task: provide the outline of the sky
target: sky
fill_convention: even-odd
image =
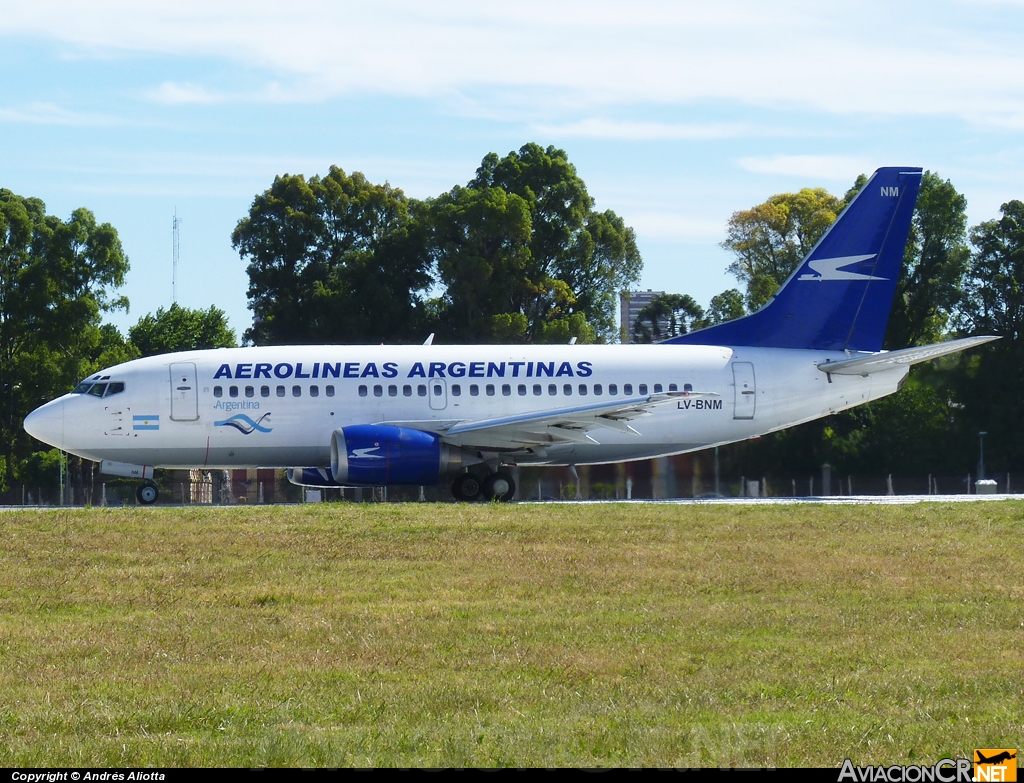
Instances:
[[[80,206],[116,227],[132,266],[124,290],[132,309],[107,317],[123,330],[172,300],[172,216],[181,220],[177,302],[190,308],[222,307],[239,336],[250,324],[245,263],[231,246],[231,230],[278,174],[325,174],[332,164],[400,188],[413,198],[430,198],[468,181],[486,153],[505,154],[529,142],[564,148],[600,209],[613,209],[635,230],[644,265],[640,288],[691,294],[701,303],[738,283],[726,272],[731,256],[720,247],[730,215],[780,193],[819,186],[841,196],[859,175],[887,165],[922,166],[948,179],[967,197],[970,225],[998,217],[1000,204],[1024,196],[1024,0],[822,3],[818,0],[629,1],[522,0],[513,4],[463,0],[348,2],[180,1],[170,4],[120,0],[0,2],[0,188],[43,199],[50,213],[65,219]]]

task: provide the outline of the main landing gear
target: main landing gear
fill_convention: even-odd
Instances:
[[[138,486],[136,492],[137,501],[142,505],[151,505],[156,501],[159,495],[159,491],[156,485],[147,483]]]
[[[508,502],[512,500],[515,493],[516,485],[510,474],[503,471],[497,471],[481,479],[472,473],[464,473],[457,476],[453,481],[452,490],[454,496],[457,500],[470,502],[477,500]]]

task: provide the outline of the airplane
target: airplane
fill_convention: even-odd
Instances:
[[[982,751],[976,749],[975,751],[977,758],[975,763],[980,763],[997,765],[1003,762],[1016,758],[1016,753],[1004,750],[990,758],[985,757],[981,752]]]
[[[135,360],[105,369],[82,381],[74,390],[28,414],[23,426],[35,439],[99,463],[103,473],[143,479],[136,496],[143,505],[157,500],[153,468],[287,468],[289,480],[304,487],[435,485],[449,480],[457,500],[513,500],[516,488],[510,467],[521,465],[572,466],[638,460],[695,451],[759,436],[879,399],[900,389],[912,365],[998,338],[976,337],[887,352],[881,350],[922,175],[920,168],[879,168],[769,302],[751,315],[649,345],[432,345],[317,345],[195,350]]]

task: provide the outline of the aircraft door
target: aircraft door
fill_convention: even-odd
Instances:
[[[197,385],[195,364],[190,362],[174,363],[169,366],[171,393],[171,410],[170,419],[176,421],[195,421],[199,419]]]
[[[430,408],[434,410],[441,410],[445,409],[447,404],[446,383],[445,379],[434,378],[429,380],[428,389],[429,387],[429,400]]]
[[[732,366],[734,381],[734,419],[754,419],[756,404],[756,388],[754,368],[751,362],[734,362]]]

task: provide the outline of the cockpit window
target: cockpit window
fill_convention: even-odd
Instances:
[[[108,384],[107,390],[105,396],[108,397],[125,391],[125,382],[113,382]]]
[[[91,387],[91,382],[82,382],[73,389],[71,393],[74,394],[83,394],[89,391]]]
[[[93,396],[102,397],[106,389],[108,384],[104,383],[97,383],[92,386],[88,393]]]

